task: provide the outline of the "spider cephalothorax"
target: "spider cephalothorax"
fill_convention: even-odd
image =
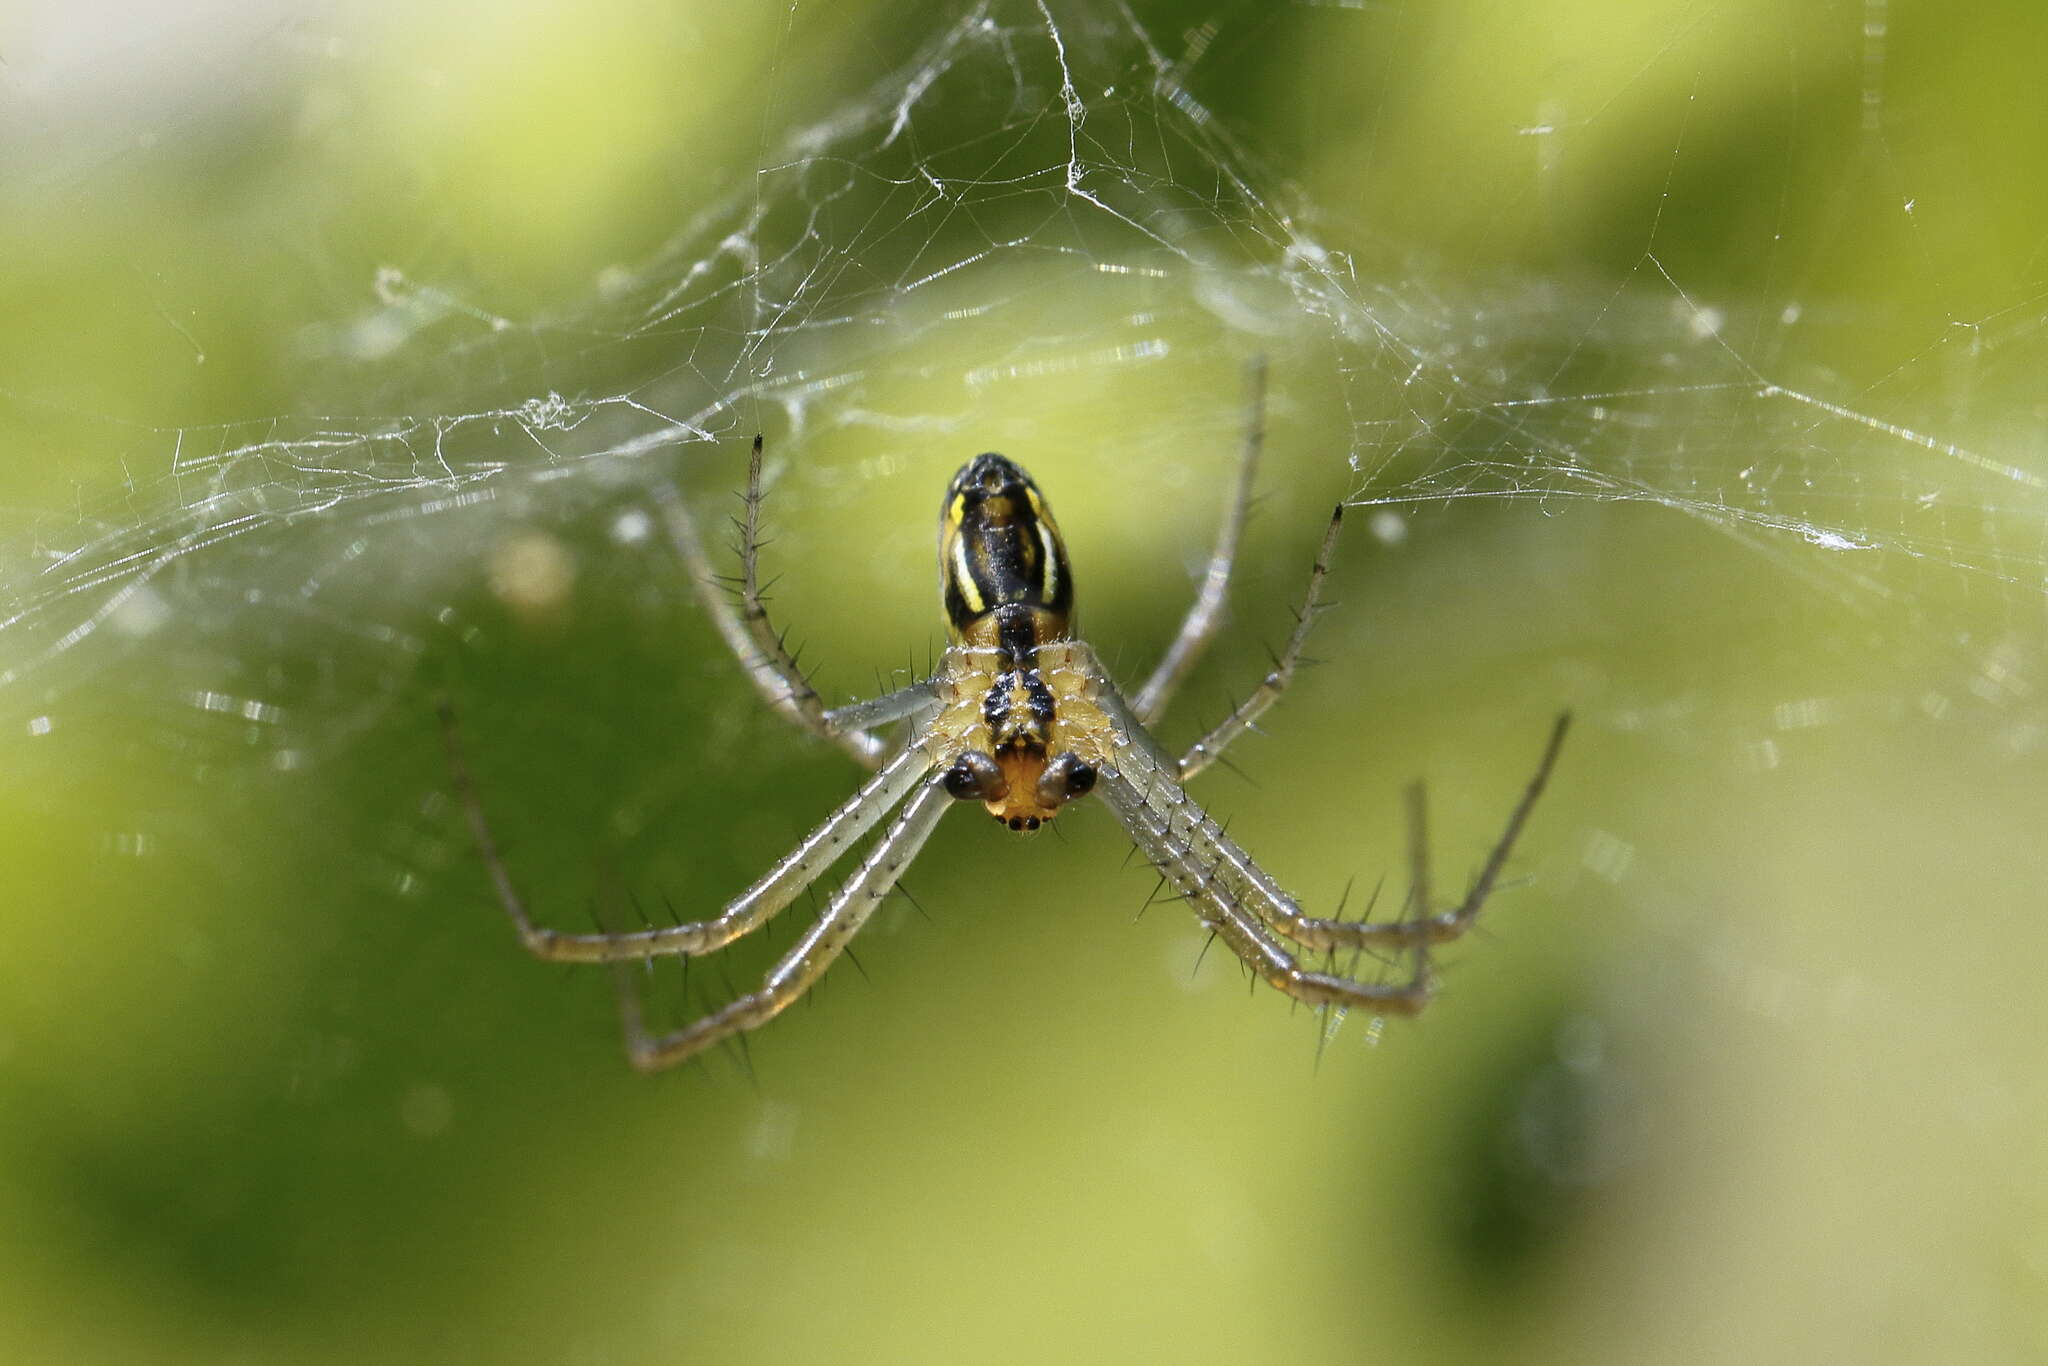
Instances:
[[[442,705],[444,731],[460,800],[496,893],[528,952],[546,961],[625,964],[661,956],[707,954],[758,928],[797,897],[894,809],[898,813],[815,920],[753,991],[675,1031],[649,1032],[632,978],[621,975],[620,1005],[628,1055],[643,1070],[668,1066],[773,1018],[818,980],[893,887],[954,800],[978,800],[1011,830],[1035,830],[1069,801],[1095,791],[1163,879],[1260,980],[1310,1006],[1414,1015],[1433,995],[1430,946],[1461,935],[1476,919],[1554,765],[1568,721],[1561,715],[1502,835],[1457,906],[1436,910],[1429,882],[1421,785],[1410,787],[1410,895],[1401,919],[1356,921],[1310,916],[1186,792],[1184,787],[1277,699],[1291,678],[1313,619],[1343,510],[1330,519],[1295,626],[1271,671],[1240,705],[1176,760],[1149,731],[1217,628],[1257,463],[1261,375],[1258,371],[1240,474],[1202,588],[1166,656],[1128,701],[1088,645],[1073,636],[1073,585],[1062,540],[1042,494],[1018,466],[998,454],[979,455],[949,485],[940,523],[941,585],[952,641],[932,677],[880,698],[827,710],[769,624],[757,576],[762,441],[755,439],[749,470],[738,604],[723,595],[691,513],[671,490],[658,494],[669,532],[711,618],[771,708],[874,770],[868,780],[776,865],[710,919],[633,932],[573,934],[542,927],[528,912],[497,849],[459,743],[451,706]],[[1301,966],[1302,957],[1359,949],[1407,949],[1413,960],[1405,980],[1375,983]]]

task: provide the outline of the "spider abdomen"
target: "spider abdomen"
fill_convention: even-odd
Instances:
[[[1019,466],[998,454],[986,452],[963,466],[950,483],[942,509],[940,547],[942,597],[954,640],[969,644],[1012,647],[1020,656],[1017,666],[1029,667],[1028,651],[1038,643],[1068,636],[1074,593],[1064,545],[1048,505],[1032,480]]]

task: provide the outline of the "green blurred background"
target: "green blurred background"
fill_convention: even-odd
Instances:
[[[2048,1356],[2048,1099],[2040,1082],[2048,761],[2048,460],[2042,452],[2047,19],[2036,4],[726,5],[607,0],[584,6],[16,5],[0,25],[0,858],[10,871],[0,963],[0,1357],[21,1361],[1998,1361]],[[623,1063],[604,975],[539,967],[517,951],[447,797],[431,699],[455,698],[516,877],[557,924],[631,923],[634,902],[709,914],[837,803],[857,774],[761,711],[651,527],[649,490],[672,478],[715,525],[757,430],[769,439],[775,605],[836,699],[904,677],[942,643],[931,556],[938,491],[968,454],[1001,448],[1040,477],[1071,543],[1088,637],[1139,677],[1185,607],[1235,461],[1244,362],[1269,360],[1268,462],[1229,628],[1165,732],[1186,741],[1264,671],[1332,500],[1355,504],[1311,672],[1199,794],[1278,878],[1320,908],[1401,868],[1400,788],[1428,779],[1441,884],[1478,865],[1561,705],[1580,723],[1482,934],[1448,954],[1443,996],[1420,1023],[1319,1022],[1243,978],[1134,867],[1106,812],[1083,806],[1029,841],[956,817],[911,876],[815,998],[732,1054],[650,1080]],[[771,936],[650,988],[676,1018],[756,977],[805,912]]]

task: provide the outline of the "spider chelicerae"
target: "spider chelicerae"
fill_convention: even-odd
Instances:
[[[952,638],[931,677],[875,699],[827,709],[769,622],[758,574],[762,439],[754,438],[741,531],[741,573],[735,595],[715,573],[693,515],[672,488],[656,494],[666,527],[710,617],[767,703],[792,723],[846,751],[873,775],[769,871],[709,919],[626,932],[567,933],[538,924],[518,892],[492,835],[447,701],[440,712],[455,788],[493,889],[528,952],[546,962],[623,964],[710,953],[763,926],[894,810],[894,819],[758,988],[672,1032],[648,1029],[635,985],[622,969],[618,995],[627,1053],[640,1070],[661,1070],[768,1021],[810,989],[866,923],[954,803],[977,802],[1012,831],[1036,831],[1070,802],[1096,792],[1168,885],[1261,981],[1310,1006],[1414,1016],[1433,996],[1430,947],[1461,935],[1474,924],[1552,771],[1570,720],[1562,713],[1501,835],[1459,904],[1436,910],[1429,879],[1424,787],[1408,787],[1410,888],[1402,918],[1380,921],[1309,916],[1186,792],[1185,783],[1213,762],[1283,693],[1299,665],[1343,518],[1339,504],[1325,532],[1293,630],[1270,671],[1242,703],[1176,759],[1151,734],[1152,727],[1219,627],[1261,447],[1257,374],[1238,478],[1199,592],[1167,654],[1128,700],[1088,645],[1072,634],[1074,586],[1063,541],[1044,496],[1018,464],[991,452],[968,461],[947,486],[939,528],[941,589]],[[1406,980],[1373,983],[1302,964],[1302,953],[1408,949]]]

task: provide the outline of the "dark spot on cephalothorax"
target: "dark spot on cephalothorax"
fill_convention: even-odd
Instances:
[[[1065,801],[1080,797],[1092,790],[1097,778],[1096,768],[1069,750],[1055,757],[1039,777],[1036,786],[1036,796],[1042,805],[1056,807]]]
[[[1008,784],[996,760],[989,754],[978,751],[967,751],[958,756],[943,774],[942,781],[947,793],[955,799],[991,801],[1000,799],[1008,791]]]
[[[1013,751],[1044,752],[1057,713],[1055,698],[1039,671],[1032,667],[1022,667],[997,674],[982,703],[983,722],[989,727],[992,748],[998,756]]]

